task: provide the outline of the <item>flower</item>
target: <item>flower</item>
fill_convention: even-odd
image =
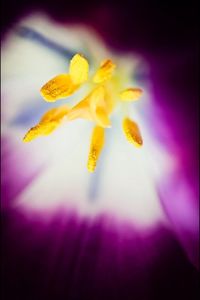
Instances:
[[[181,109],[176,109],[177,99],[184,100],[177,97],[177,93],[167,95],[170,85],[163,87],[160,80],[169,66],[171,78],[177,77],[180,73],[180,64],[174,69],[171,62],[160,60],[161,70],[156,78],[148,77],[148,81],[154,83],[160,95],[155,97],[147,83],[138,79],[142,69],[141,64],[132,69],[134,73],[127,85],[141,86],[144,92],[143,100],[136,103],[119,102],[118,108],[130,103],[129,114],[133,109],[134,115],[141,127],[145,145],[139,151],[127,143],[123,143],[124,138],[117,107],[109,117],[112,123],[112,129],[100,126],[100,130],[106,131],[106,144],[95,173],[91,175],[84,169],[84,159],[87,155],[88,142],[93,123],[80,120],[63,124],[51,135],[26,144],[21,143],[21,137],[48,109],[52,108],[52,114],[43,116],[43,121],[54,117],[54,122],[41,126],[46,132],[53,130],[57,125],[56,117],[66,114],[65,120],[70,109],[67,105],[56,110],[55,106],[64,104],[65,99],[55,103],[42,101],[37,92],[41,86],[56,74],[65,73],[65,63],[77,52],[84,53],[90,63],[90,72],[93,72],[104,57],[110,57],[117,65],[120,71],[120,81],[123,77],[121,70],[131,65],[131,60],[124,59],[122,54],[114,56],[114,52],[100,53],[95,49],[94,35],[92,39],[90,52],[83,47],[88,43],[88,33],[84,43],[77,44],[85,35],[73,31],[70,39],[71,29],[48,21],[42,18],[28,20],[23,28],[16,29],[27,36],[12,34],[3,46],[2,85],[3,116],[2,203],[4,248],[3,255],[4,260],[5,296],[10,299],[132,299],[165,299],[184,298],[193,299],[196,292],[197,272],[190,264],[183,250],[185,250],[192,262],[196,264],[198,231],[196,200],[192,186],[184,176],[189,162],[182,160],[192,134],[185,140],[185,144],[173,139],[171,133],[177,129],[164,118],[163,111],[168,113],[168,107],[159,106],[160,100],[167,99],[166,104],[173,103],[175,113],[179,113]],[[69,101],[76,101],[89,93],[85,83]],[[184,133],[186,125],[178,119]],[[65,55],[68,49],[72,52],[69,56]],[[38,65],[44,66],[38,73]],[[112,92],[119,89],[115,84]],[[157,70],[155,62],[151,69]],[[102,51],[102,44],[96,47]],[[129,120],[124,118],[124,124]],[[181,149],[177,151],[178,144]]]
[[[116,218],[115,230],[122,226],[117,223],[121,220],[134,227],[138,234],[144,236],[147,230],[158,228],[163,225],[170,230],[186,251],[191,261],[196,264],[198,211],[193,186],[184,175],[189,163],[183,159],[187,145],[178,141],[173,135],[177,128],[171,124],[164,113],[169,112],[169,100],[177,105],[176,95],[171,93],[168,85],[163,88],[161,75],[169,68],[171,74],[179,74],[178,64],[174,70],[169,60],[167,65],[160,64],[159,73],[157,64],[143,57],[115,52],[105,46],[101,39],[86,28],[63,27],[41,16],[29,19],[22,22],[3,45],[2,58],[2,80],[3,152],[3,171],[4,175],[2,196],[4,208],[9,217],[9,223],[14,225],[14,217],[10,215],[13,208],[28,218],[24,228],[29,225],[30,217],[34,219],[33,228],[38,219],[53,219],[61,210],[65,221],[73,211],[78,215],[77,219],[81,222],[87,218],[91,224],[105,215]],[[41,86],[56,74],[66,73],[65,65],[75,53],[83,53],[89,60],[91,73],[95,70],[102,59],[109,57],[118,65],[121,80],[126,78],[121,75],[128,72],[128,86],[141,86],[144,92],[143,100],[136,103],[120,102],[111,118],[113,127],[106,129],[106,144],[100,158],[96,172],[91,177],[84,167],[84,162],[89,146],[89,138],[93,123],[80,119],[75,122],[69,122],[60,127],[53,134],[24,145],[20,139],[32,124],[36,124],[45,111],[55,105],[64,104],[65,99],[54,103],[42,101],[37,92]],[[139,151],[130,144],[123,142],[124,138],[118,113],[121,106],[129,103],[128,112],[134,115],[141,127],[145,145]],[[145,262],[144,270],[146,271],[146,254],[141,251],[136,240],[130,248],[131,257],[123,251],[123,256],[127,258],[127,266],[130,266],[130,258],[137,263],[139,258]],[[83,98],[83,90],[88,93],[86,81],[69,100],[74,102]],[[167,254],[172,251],[165,244],[167,239],[163,238],[163,244]],[[111,251],[113,257],[119,247],[114,244],[115,251]],[[13,236],[21,236],[21,232],[14,232]],[[180,121],[179,125],[185,130],[185,124]],[[74,239],[78,233],[72,228]],[[160,257],[160,249],[156,246],[156,252]],[[38,73],[38,65],[44,66]],[[141,254],[135,258],[135,250]],[[150,73],[141,73],[150,68]],[[134,264],[131,269],[136,269]],[[126,113],[126,107],[122,113]],[[181,111],[176,109],[176,113]]]
[[[41,89],[41,94],[47,102],[54,102],[60,99],[70,96],[80,88],[80,86],[87,82],[91,85],[92,91],[82,100],[72,107],[64,105],[57,108],[53,108],[45,113],[38,124],[30,129],[26,134],[24,138],[24,142],[29,142],[35,138],[42,135],[48,135],[52,132],[65,121],[71,121],[78,118],[86,119],[95,122],[95,126],[93,130],[87,166],[89,172],[94,172],[96,165],[104,144],[105,136],[105,128],[109,128],[111,126],[110,117],[117,105],[121,102],[125,107],[129,102],[138,100],[142,93],[142,89],[130,87],[120,91],[120,83],[123,82],[118,74],[114,74],[116,66],[110,59],[103,61],[90,81],[88,79],[89,67],[89,63],[83,55],[77,54],[70,60],[69,74],[61,74],[53,78],[44,85]],[[128,141],[138,147],[142,146],[143,142],[137,123],[132,120],[126,115],[123,120],[123,132]]]

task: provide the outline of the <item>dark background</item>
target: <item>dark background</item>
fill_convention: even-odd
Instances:
[[[113,1],[98,0],[92,1],[73,1],[59,0],[55,1],[47,0],[20,0],[16,1],[8,0],[1,1],[2,11],[2,28],[3,32],[11,26],[20,17],[30,11],[40,9],[48,12],[51,16],[60,21],[81,21],[92,24],[101,31],[104,36],[112,45],[125,49],[135,48],[141,50],[147,50],[153,53],[158,53],[161,51],[168,51],[173,50],[180,51],[184,48],[193,47],[197,47],[198,39],[198,10],[196,1],[191,1],[187,2],[183,1],[178,2],[174,1],[170,3],[170,1],[133,1],[135,0]]]

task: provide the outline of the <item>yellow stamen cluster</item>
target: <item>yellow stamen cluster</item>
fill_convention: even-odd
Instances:
[[[112,93],[112,89],[110,89],[116,66],[110,59],[103,61],[99,68],[91,79],[93,84],[95,87],[85,98],[72,107],[69,107],[65,105],[47,111],[36,126],[32,127],[26,134],[24,138],[24,142],[29,142],[39,136],[49,135],[52,132],[65,121],[71,121],[78,118],[86,119],[95,122],[96,126],[94,128],[92,135],[87,167],[88,167],[89,172],[94,172],[99,157],[104,145],[105,128],[111,127],[110,116],[119,101],[137,101],[143,92],[140,88],[129,88],[118,92],[118,98],[115,97],[116,93]],[[46,83],[41,89],[41,96],[48,102],[54,102],[60,99],[65,98],[73,94],[83,84],[88,81],[89,71],[89,65],[87,60],[81,54],[77,54],[70,60],[69,73],[56,76]],[[126,117],[123,119],[123,131],[128,141],[138,147],[142,145],[142,139],[139,128],[135,122]]]

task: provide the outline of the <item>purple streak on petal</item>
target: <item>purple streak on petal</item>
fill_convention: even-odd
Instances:
[[[27,100],[27,106],[23,106],[23,107],[19,114],[15,116],[15,118],[11,121],[11,125],[14,126],[32,126],[37,123],[45,112],[49,109],[53,107],[56,107],[56,105],[52,106],[52,104],[44,101],[43,102],[42,98],[38,100],[34,99],[35,100]]]
[[[155,100],[155,104],[162,110],[164,121],[171,131],[170,139],[176,144],[183,160],[187,156],[187,163],[196,163],[198,147],[198,115],[197,108],[198,98],[197,91],[195,87],[196,82],[195,71],[192,78],[189,79],[183,74],[190,73],[191,65],[195,64],[195,51],[187,52],[175,55],[169,59],[166,54],[155,61],[155,57],[152,63],[151,75],[153,86],[153,95]],[[166,144],[171,142],[170,140],[166,140]],[[166,61],[164,65],[162,65],[162,61]],[[157,128],[157,129],[159,133],[159,128]]]
[[[1,159],[2,163],[1,168],[1,173],[2,177],[1,184],[2,208],[9,208],[11,204],[18,195],[35,179],[44,167],[41,162],[39,163],[33,162],[33,157],[31,158],[29,153],[23,148],[17,149],[11,141],[6,139],[7,138],[2,138],[1,144],[2,150],[2,155]]]
[[[191,187],[188,183],[186,179],[184,179],[182,174],[174,174],[170,179],[166,179],[165,183],[160,186],[160,195],[163,206],[166,213],[173,227],[173,229],[176,233],[179,239],[186,250],[190,259],[195,266],[199,267],[199,204],[197,200],[198,199]]]
[[[184,74],[191,74],[191,68],[196,69],[194,66],[196,57],[195,49],[188,49],[180,53],[171,53],[171,56],[167,53],[163,53],[156,57],[149,59],[151,70],[151,78],[153,86],[152,91],[152,107],[146,109],[144,113],[146,122],[148,123],[152,133],[158,143],[169,152],[174,161],[174,173],[166,176],[159,185],[159,189],[163,206],[168,217],[174,227],[175,232],[185,248],[192,262],[198,267],[199,237],[199,212],[198,208],[199,204],[199,180],[198,157],[198,144],[199,142],[197,120],[198,120],[197,105],[198,97],[197,93],[195,71],[190,79]]]
[[[71,58],[75,53],[72,51],[66,48],[47,38],[40,33],[31,28],[24,26],[20,26],[15,30],[17,35],[25,39],[31,40],[32,42],[37,43],[49,49],[62,56],[66,59],[66,58],[71,59]]]

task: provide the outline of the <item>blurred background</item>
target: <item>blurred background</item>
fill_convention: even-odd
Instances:
[[[20,1],[2,0],[1,59],[1,180],[2,254],[2,299],[117,299],[198,299],[199,251],[199,129],[198,68],[199,62],[197,6],[193,1],[189,4],[152,1],[84,1],[80,2],[41,0]],[[143,94],[140,101],[130,106],[129,113],[140,127],[144,142],[143,149],[135,149],[124,139],[121,127],[123,113],[118,108],[112,119],[112,128],[107,132],[106,144],[94,174],[88,174],[86,167],[92,124],[81,120],[65,125],[50,136],[36,140],[28,144],[21,142],[24,135],[48,109],[64,104],[66,100],[53,104],[44,102],[39,92],[41,86],[51,78],[62,73],[67,73],[70,59],[74,54],[82,52],[89,61],[91,73],[103,59],[110,58],[117,63],[120,75],[125,70],[130,76],[127,84],[143,88]],[[70,100],[73,105],[89,92],[84,86]]]

